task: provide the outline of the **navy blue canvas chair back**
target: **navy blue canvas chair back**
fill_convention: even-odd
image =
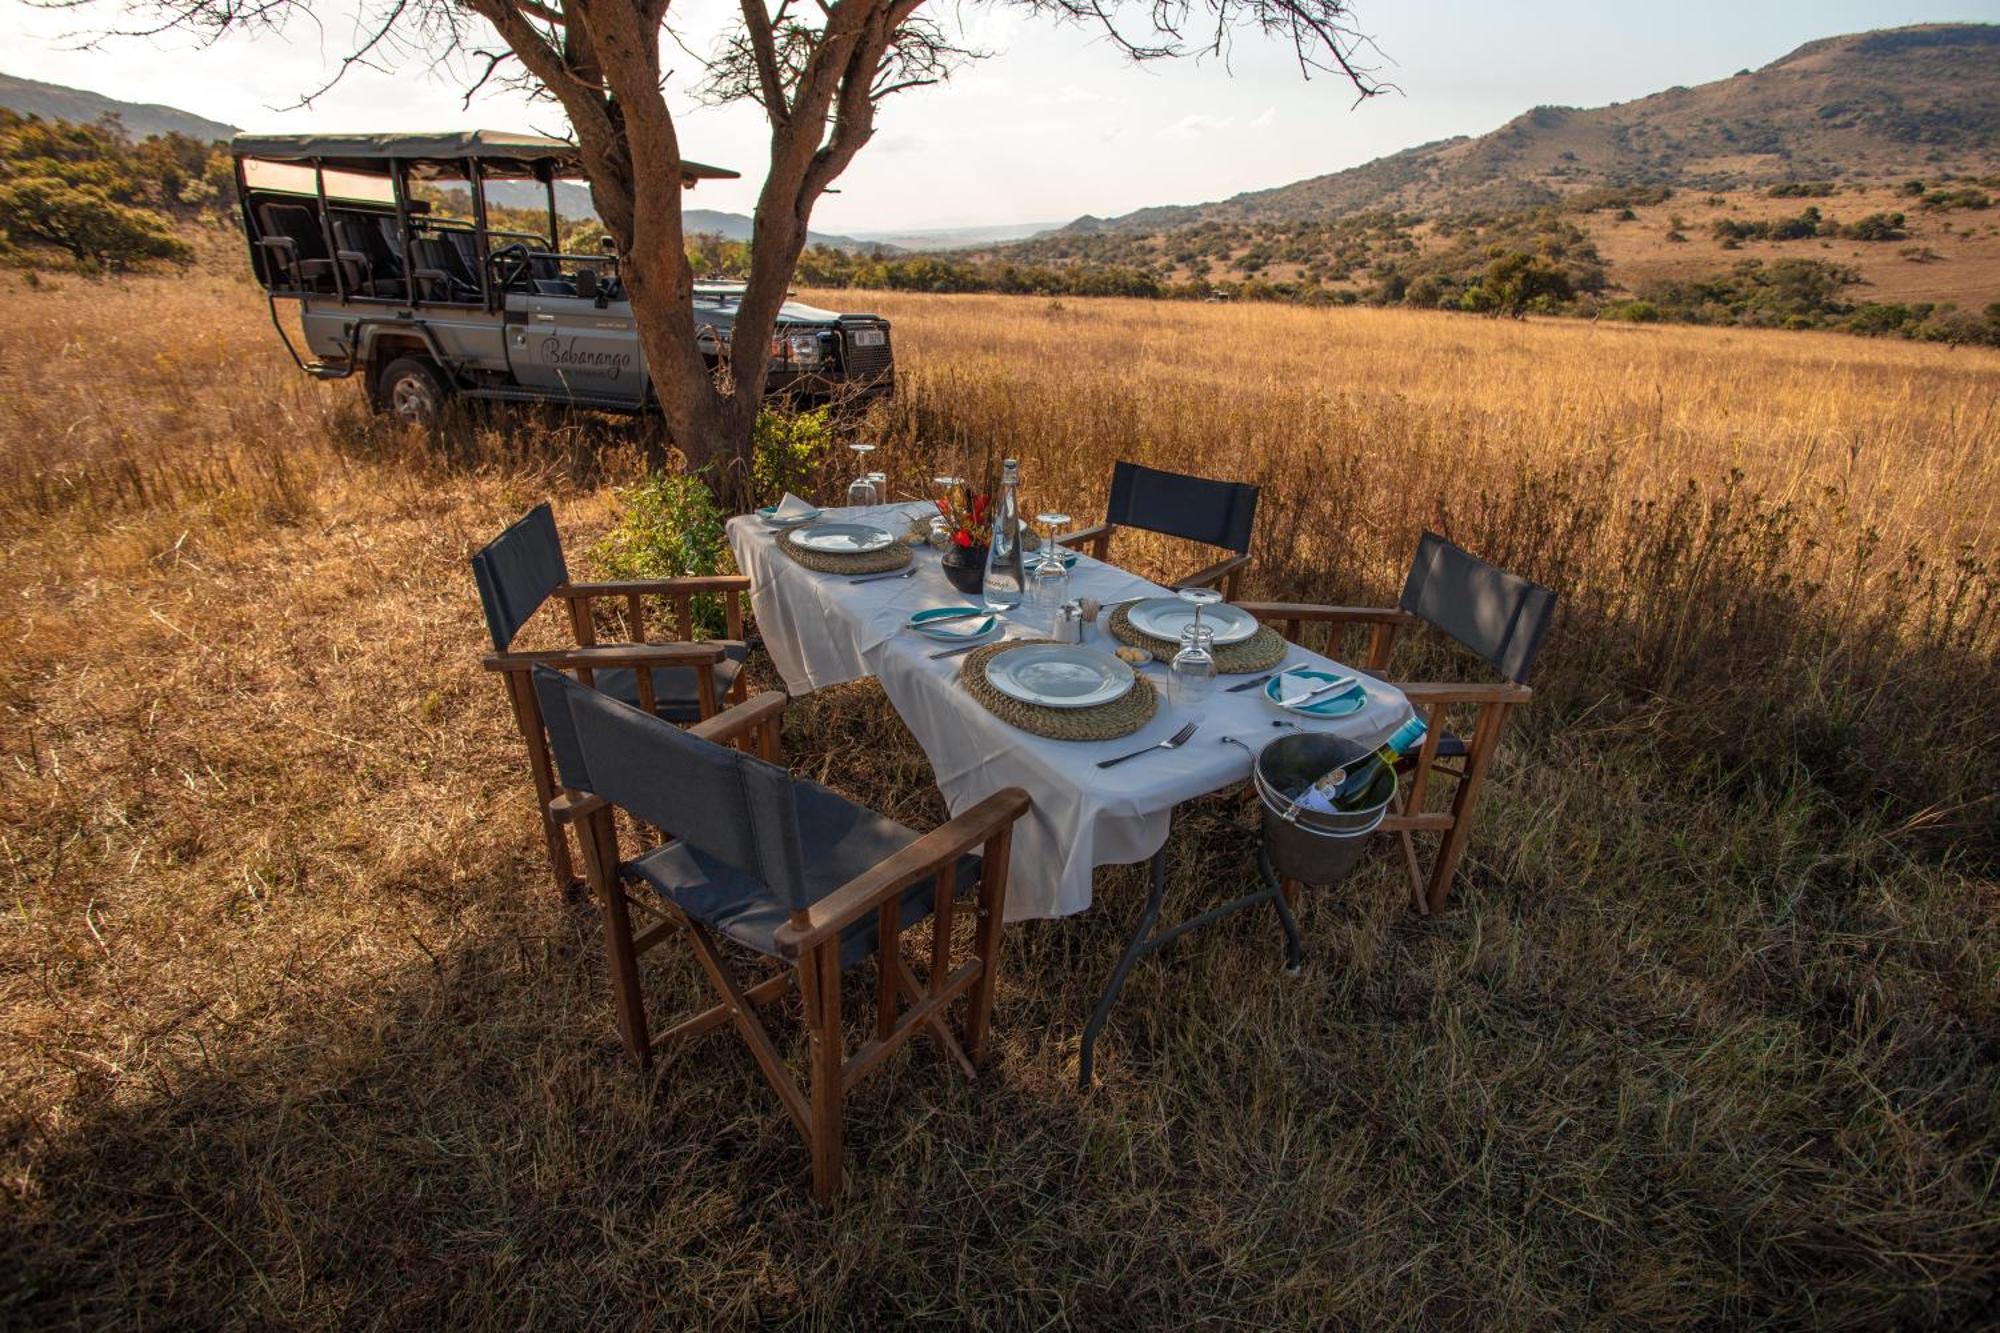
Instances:
[[[1213,545],[1241,555],[1249,550],[1260,488],[1246,483],[1220,482],[1118,461],[1115,466],[1106,518],[1109,523],[1148,530]]]
[[[568,582],[568,573],[550,506],[545,502],[530,511],[472,557],[472,565],[495,650],[505,652],[517,633],[557,588]]]
[[[787,908],[800,909],[812,905],[806,884],[794,781],[786,770],[756,757],[704,740],[545,667],[537,669],[537,688],[562,692],[582,773],[590,791],[679,839],[682,843],[764,884]]]
[[[563,672],[538,664],[532,671],[532,680],[558,783],[568,790],[585,793],[595,793],[577,736],[568,701],[568,687],[586,688]]]
[[[1457,641],[1514,683],[1524,682],[1553,617],[1556,595],[1547,588],[1481,560],[1436,533],[1426,532],[1422,537],[1399,602],[1400,609],[1416,615]]]

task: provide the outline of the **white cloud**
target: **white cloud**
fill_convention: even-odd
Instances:
[[[1271,128],[1277,121],[1278,115],[1276,106],[1267,106],[1262,112],[1248,123],[1250,128],[1254,130],[1261,130]]]
[[[1217,117],[1201,113],[1189,113],[1160,131],[1163,137],[1190,139],[1228,129],[1235,122],[1232,116]]]

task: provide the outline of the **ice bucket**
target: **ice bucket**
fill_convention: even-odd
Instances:
[[[1263,806],[1263,847],[1278,874],[1313,885],[1333,885],[1346,877],[1365,850],[1371,833],[1381,824],[1396,788],[1395,773],[1385,770],[1369,790],[1365,808],[1349,811],[1320,812],[1297,808],[1293,799],[1328,771],[1357,762],[1368,755],[1371,748],[1345,738],[1328,734],[1298,733],[1276,739],[1264,747],[1253,764],[1254,783]]]

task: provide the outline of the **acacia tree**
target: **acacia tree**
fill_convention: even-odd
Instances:
[[[805,244],[812,208],[872,136],[879,104],[894,93],[937,82],[972,53],[954,46],[920,0],[740,0],[740,12],[701,63],[692,91],[711,104],[747,100],[761,107],[769,127],[769,159],[755,210],[750,269],[728,360],[712,369],[698,345],[681,204],[682,148],[667,97],[661,47],[674,0],[105,0],[143,18],[140,31],[193,30],[212,40],[236,29],[276,28],[295,16],[325,21],[339,4],[351,4],[360,39],[326,86],[352,66],[417,55],[437,60],[468,53],[485,63],[474,88],[495,76],[517,78],[561,105],[573,130],[598,214],[614,243],[646,358],[672,435],[694,466],[720,461],[739,479],[744,473],[777,316]],[[1247,31],[1289,43],[1303,77],[1331,72],[1365,99],[1384,89],[1356,58],[1368,41],[1352,24],[1350,0],[995,0],[1100,31],[1135,61],[1225,53],[1236,33]],[[51,0],[71,7],[99,0]]]

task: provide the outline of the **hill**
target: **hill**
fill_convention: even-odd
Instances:
[[[1521,209],[1556,203],[1591,189],[1660,185],[1714,192],[1759,187],[1795,180],[1887,180],[1900,176],[1991,170],[2000,153],[2000,25],[1958,24],[1920,26],[1834,37],[1807,44],[1763,68],[1695,88],[1678,87],[1631,102],[1590,109],[1547,106],[1531,109],[1491,133],[1424,144],[1358,167],[1212,203],[1147,208],[1114,219],[1080,218],[1066,229],[1072,233],[1151,232],[1210,222],[1321,220],[1378,211],[1432,215]]]
[[[134,139],[171,133],[186,134],[205,143],[229,139],[236,131],[235,127],[168,106],[126,102],[89,91],[45,83],[0,73],[0,108],[43,118],[86,124],[115,116]]]

